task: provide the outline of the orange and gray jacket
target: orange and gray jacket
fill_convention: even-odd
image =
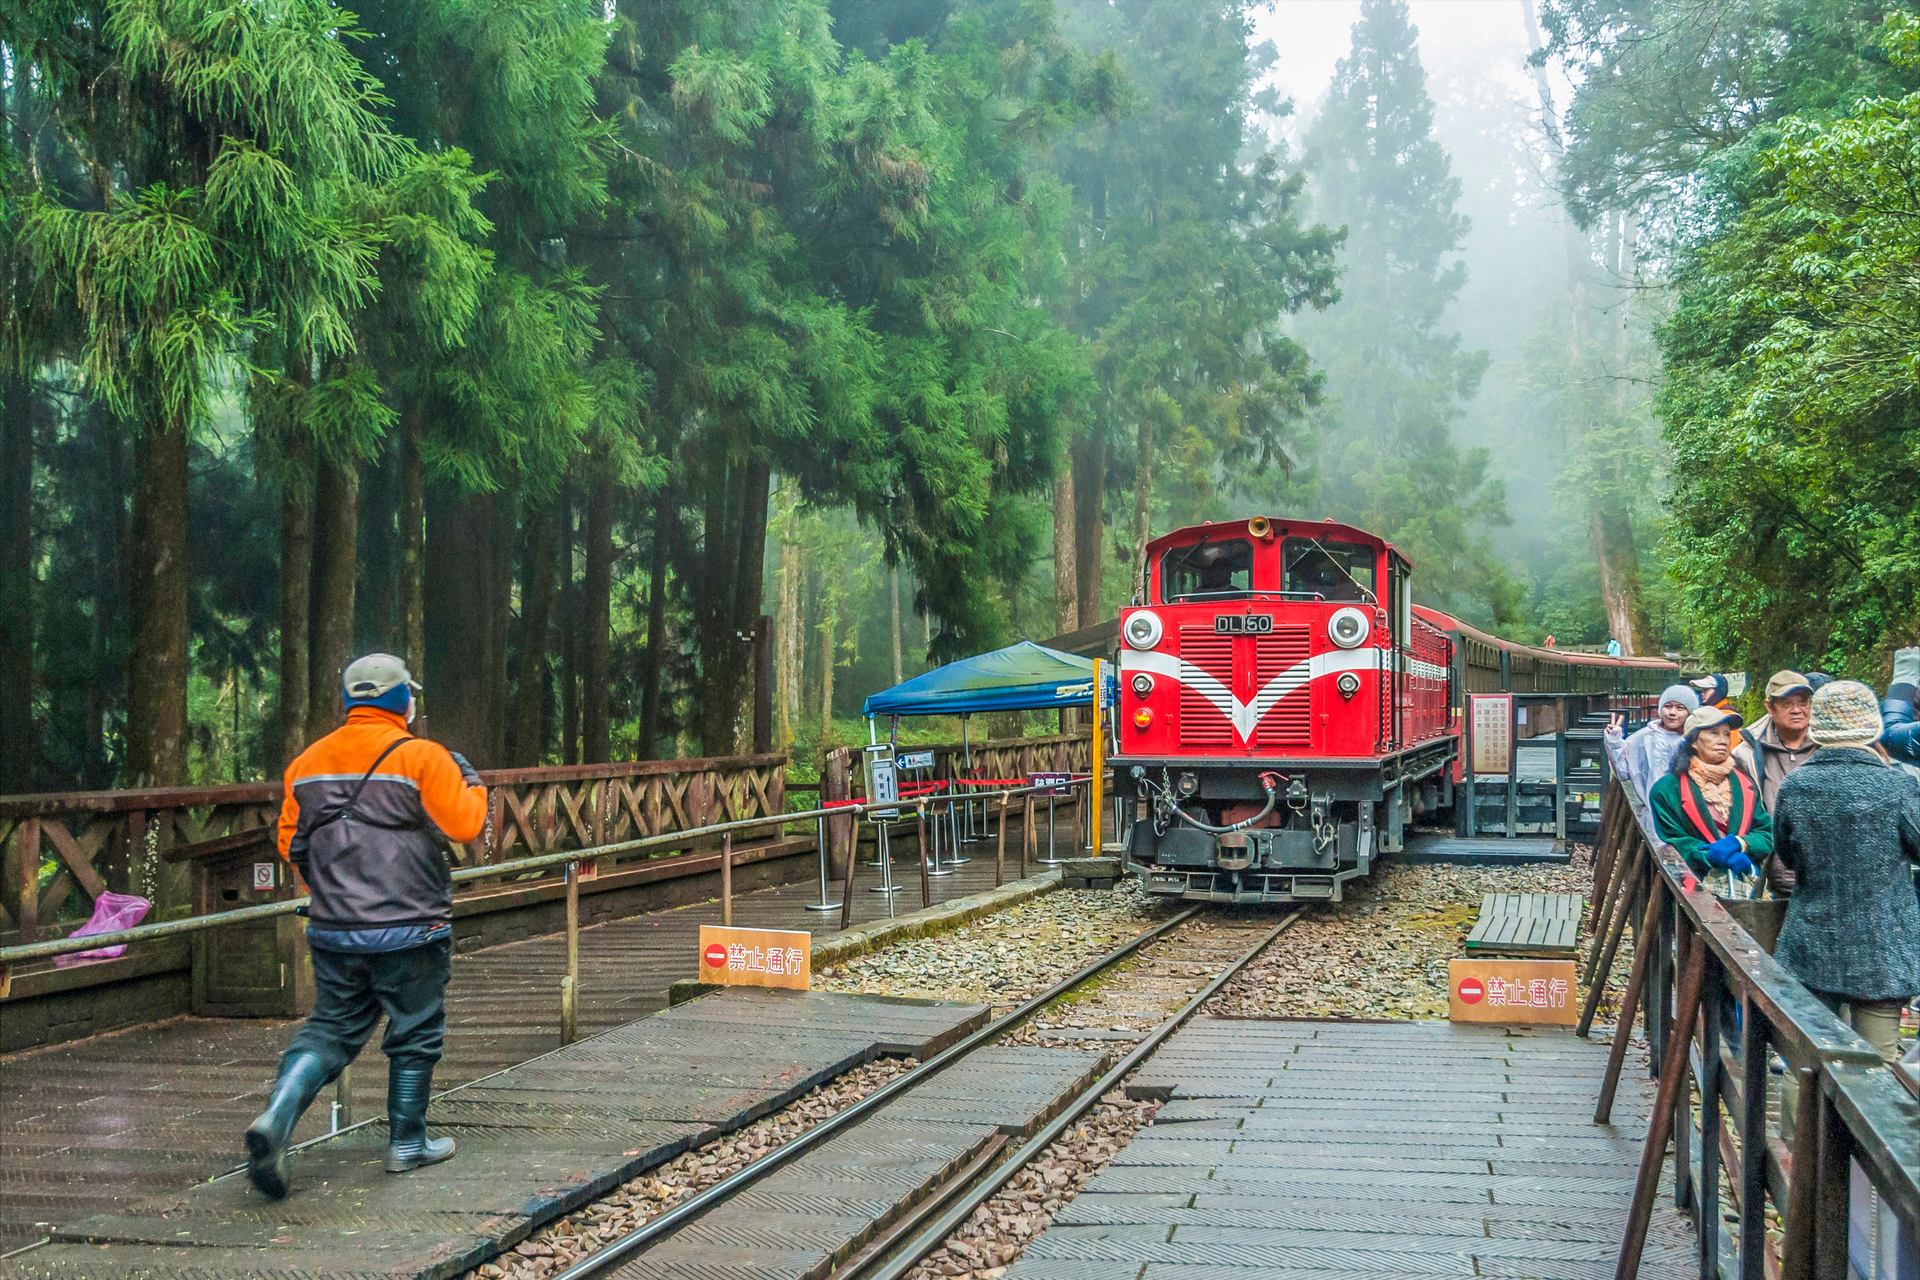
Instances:
[[[320,929],[359,930],[442,924],[451,921],[451,880],[440,837],[460,844],[473,839],[485,828],[487,788],[469,783],[445,746],[409,736],[403,715],[364,705],[351,709],[345,725],[312,744],[287,767],[278,835],[280,853],[300,869],[311,891],[310,922]]]

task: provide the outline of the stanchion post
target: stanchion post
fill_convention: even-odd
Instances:
[[[723,927],[732,927],[732,835],[730,831],[723,833],[721,852],[721,923]]]
[[[828,901],[829,891],[830,893],[826,817],[816,817],[816,835],[820,899],[818,903],[808,905],[807,910],[824,912],[841,909],[842,904]]]
[[[1036,838],[1035,827],[1036,804],[1033,794],[1029,792],[1025,801],[1023,820],[1023,833],[1020,862],[1020,878],[1024,880],[1028,875],[1029,851],[1035,847]]]
[[[566,973],[562,980],[561,995],[561,1040],[563,1045],[572,1044],[577,1038],[577,997],[579,966],[579,868],[577,860],[565,863],[566,907]]]
[[[1088,810],[1086,822],[1090,856],[1099,857],[1103,852],[1104,766],[1104,733],[1103,726],[1105,659],[1095,658],[1094,663],[1094,691],[1092,713],[1092,732],[1090,744],[1090,779],[1083,801]]]
[[[919,848],[920,883],[923,909],[931,906],[929,873],[927,859],[927,828],[925,803],[921,800],[916,807]]]
[[[1005,856],[1005,832],[1004,827],[1008,797],[1004,791],[1000,795],[999,831],[996,848],[995,886],[999,887],[1004,884]]]

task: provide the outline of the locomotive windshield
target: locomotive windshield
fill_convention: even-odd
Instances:
[[[1289,594],[1316,595],[1327,601],[1368,602],[1375,600],[1376,549],[1363,545],[1302,538],[1288,538],[1283,545],[1284,589]]]
[[[1190,546],[1173,548],[1163,553],[1161,568],[1161,597],[1163,603],[1173,603],[1187,599],[1251,593],[1252,589],[1253,545],[1244,538],[1218,541],[1206,541]]]

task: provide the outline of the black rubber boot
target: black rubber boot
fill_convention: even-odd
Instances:
[[[388,1106],[389,1141],[384,1168],[391,1173],[401,1173],[445,1160],[454,1153],[455,1143],[451,1138],[431,1139],[427,1137],[425,1117],[430,1098],[433,1067],[403,1066],[390,1064]]]
[[[327,1073],[322,1059],[313,1053],[301,1053],[288,1062],[275,1084],[267,1109],[252,1122],[245,1135],[249,1159],[249,1176],[255,1187],[270,1199],[282,1199],[288,1192],[287,1144],[295,1125],[326,1083]]]

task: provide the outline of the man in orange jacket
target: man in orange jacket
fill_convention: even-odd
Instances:
[[[346,724],[311,745],[286,768],[278,848],[306,878],[311,894],[307,932],[316,986],[316,1006],[283,1055],[269,1106],[246,1130],[250,1178],[265,1195],[278,1200],[288,1191],[287,1145],[296,1122],[325,1085],[356,1058],[384,1011],[388,1021],[381,1048],[389,1060],[387,1171],[404,1172],[451,1156],[453,1139],[427,1139],[425,1118],[434,1068],[441,1055],[452,938],[451,879],[441,843],[472,841],[485,826],[488,791],[464,757],[408,732],[418,687],[399,658],[378,652],[355,661],[342,673]]]

